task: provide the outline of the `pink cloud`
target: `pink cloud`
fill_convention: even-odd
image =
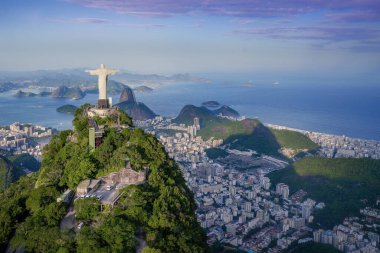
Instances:
[[[179,0],[175,1],[171,0],[83,0],[65,0],[68,2],[79,4],[85,7],[111,10],[117,12],[135,15],[154,16],[170,16],[178,14],[206,14],[245,17],[273,17],[290,16],[322,10],[352,10],[356,11],[363,10],[369,10],[380,11],[380,1],[376,0],[291,0],[206,0]]]

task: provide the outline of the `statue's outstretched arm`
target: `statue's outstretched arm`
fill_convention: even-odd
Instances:
[[[91,75],[99,75],[99,71],[97,70],[86,70],[85,72],[89,73]]]
[[[118,71],[119,70],[111,69],[107,69],[107,75],[113,75],[117,73]]]

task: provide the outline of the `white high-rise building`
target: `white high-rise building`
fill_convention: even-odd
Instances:
[[[285,199],[288,199],[289,195],[289,189],[288,185],[287,185],[283,183],[278,183],[276,186],[276,193],[280,195]]]
[[[194,117],[194,123],[193,124],[196,129],[196,130],[200,130],[200,122],[198,117]]]

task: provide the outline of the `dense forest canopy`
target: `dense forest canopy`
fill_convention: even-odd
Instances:
[[[102,144],[92,152],[88,144],[89,119],[85,111],[87,104],[75,111],[74,130],[66,130],[53,137],[50,143],[45,147],[40,171],[24,177],[12,185],[0,195],[0,247],[4,251],[9,242],[12,249],[23,247],[29,252],[135,252],[137,237],[145,240],[147,245],[142,252],[207,252],[208,248],[204,233],[196,219],[193,195],[186,185],[178,166],[166,153],[163,147],[155,137],[137,128],[133,128],[131,118],[121,111],[117,120],[128,127],[120,129],[116,128],[116,118],[96,119],[98,124],[105,124],[105,129]],[[149,175],[146,184],[128,186],[124,190],[117,206],[100,211],[97,199],[75,200],[74,209],[77,213],[77,220],[83,221],[84,225],[77,234],[74,230],[60,230],[60,222],[69,208],[63,202],[57,203],[56,198],[68,188],[75,189],[82,180],[102,176],[124,167],[127,158],[135,170],[149,168]]]

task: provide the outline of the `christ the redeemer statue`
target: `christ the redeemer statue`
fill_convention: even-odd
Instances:
[[[85,71],[91,75],[97,75],[98,77],[98,84],[99,94],[98,107],[103,108],[108,108],[109,106],[109,102],[107,98],[107,82],[108,76],[117,73],[117,70],[105,68],[104,64],[101,64],[99,69],[93,70],[87,70]]]

